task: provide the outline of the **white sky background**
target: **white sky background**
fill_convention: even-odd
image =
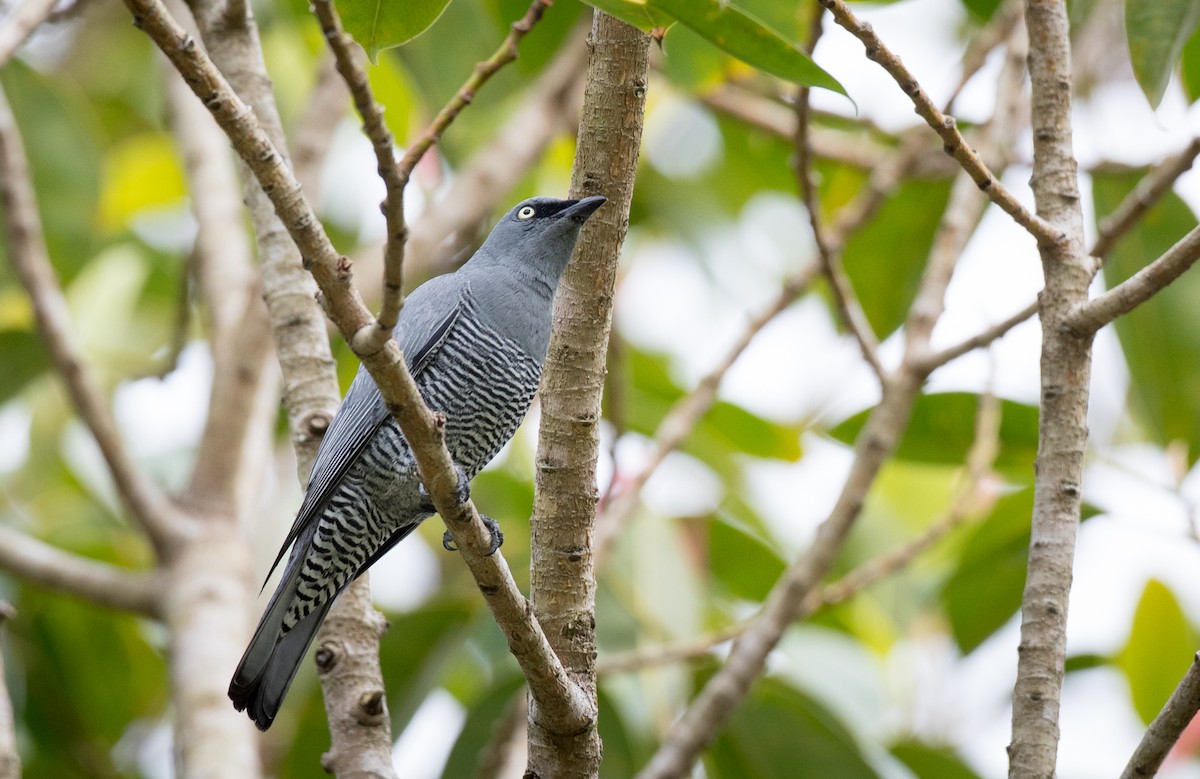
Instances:
[[[1179,499],[1157,484],[1171,484],[1169,462],[1151,447],[1108,447],[1122,411],[1128,379],[1111,329],[1097,339],[1089,427],[1104,457],[1090,457],[1085,497],[1109,513],[1081,526],[1067,653],[1112,653],[1124,644],[1134,605],[1149,577],[1163,579],[1181,600],[1193,623],[1200,626],[1200,546],[1186,538],[1186,518]],[[773,669],[798,679],[831,706],[874,728],[912,728],[930,741],[956,745],[984,777],[1004,777],[1017,638],[1015,620],[964,659],[943,635],[929,634],[900,642],[887,657],[857,656],[848,660],[819,631],[799,630],[772,658]],[[737,224],[715,226],[704,242],[718,276],[716,285],[684,247],[631,235],[626,252],[630,270],[618,295],[617,316],[622,335],[639,345],[675,354],[677,375],[693,383],[739,333],[745,320],[776,294],[769,280],[810,259],[807,221],[791,194],[765,193],[750,202]],[[871,404],[879,394],[853,343],[838,334],[823,304],[810,300],[794,306],[763,332],[727,377],[721,395],[766,416],[791,421],[802,418],[840,419]],[[1033,241],[993,206],[960,264],[934,341],[948,345],[1023,307],[1042,285]],[[1152,113],[1131,77],[1098,90],[1075,109],[1075,147],[1083,169],[1100,160],[1150,164],[1180,149],[1200,130],[1200,115],[1173,85],[1159,110]],[[1059,776],[1063,779],[1116,775],[1144,730],[1130,707],[1124,678],[1111,669],[1070,674],[1064,691]],[[810,434],[805,436],[805,457],[797,464],[764,464],[751,473],[752,497],[790,554],[800,549],[833,502],[850,461],[847,449]],[[180,410],[204,409],[212,371],[204,348],[189,348],[172,376],[127,384],[117,394],[116,410],[128,441],[146,457],[195,445],[203,419],[182,417]],[[911,0],[886,7],[855,6],[940,105],[958,77],[961,47],[954,39],[964,13],[958,0]],[[719,160],[722,141],[706,111],[678,94],[654,94],[646,126],[645,162],[686,182],[690,167]],[[882,69],[865,59],[858,41],[829,23],[815,59],[846,86],[862,116],[895,131],[920,123],[909,102]],[[1033,321],[1018,327],[990,351],[972,354],[934,375],[931,390],[981,389],[994,362],[997,392],[1022,402],[1036,402],[1039,329]],[[351,125],[337,136],[330,164],[343,174],[328,178],[322,201],[365,234],[383,234],[377,205],[382,195],[369,145]],[[396,743],[396,761],[410,779],[438,776],[464,712],[448,693],[431,697]],[[388,609],[415,609],[437,589],[439,566],[434,552],[415,535],[372,569],[376,599]],[[669,460],[647,487],[646,504],[663,515],[689,514],[720,499],[720,484],[682,454]],[[834,679],[876,678],[887,699],[822,694],[820,674],[803,674],[802,658],[835,664]],[[19,466],[29,434],[28,415],[11,407],[0,411],[0,472]],[[958,116],[978,121],[990,115],[999,63],[995,56],[959,98]],[[261,529],[258,558],[264,571],[291,517],[281,516]],[[1004,184],[1032,209],[1028,168],[1017,165],[1004,176]],[[635,470],[645,448],[636,438],[622,443],[618,454],[621,470]],[[1200,174],[1186,173],[1175,189],[1195,208],[1200,207]],[[814,106],[844,113],[854,110],[843,97],[815,89]],[[170,775],[160,746],[142,753],[143,767],[156,776]],[[1200,777],[1200,767],[1193,763],[1163,770],[1164,778]],[[1183,487],[1189,501],[1200,500],[1200,480],[1194,472]],[[686,137],[690,156],[671,154]],[[1023,140],[1017,157],[1029,159],[1028,139]],[[883,351],[893,362],[899,353],[890,342]],[[276,480],[281,491],[293,490],[287,478]],[[891,775],[906,776],[894,766],[883,766]],[[675,296],[660,294],[667,280]]]

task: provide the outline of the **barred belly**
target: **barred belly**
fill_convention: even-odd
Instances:
[[[418,470],[410,449],[394,420],[389,418],[382,424],[357,460],[350,466],[326,502],[307,549],[296,548],[292,554],[304,554],[296,595],[282,624],[284,632],[335,595],[357,574],[369,558],[399,530],[415,526],[432,514],[420,507],[427,502],[420,494]],[[452,457],[469,479],[474,477],[512,436],[528,410],[537,388],[541,364],[513,341],[484,326],[468,302],[434,358],[417,376],[417,385],[428,407],[446,415],[445,441]]]

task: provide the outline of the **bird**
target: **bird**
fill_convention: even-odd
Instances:
[[[473,256],[456,271],[430,279],[408,295],[393,333],[425,404],[445,416],[445,441],[457,471],[461,499],[469,496],[469,482],[516,432],[535,395],[549,343],[553,297],[585,221],[607,200],[602,195],[575,199],[536,197],[518,203],[501,218]],[[228,693],[236,710],[245,712],[264,732],[272,724],[303,658],[335,598],[352,581],[435,512],[409,446],[371,376],[361,366],[320,445],[299,512],[271,568],[272,573],[290,548],[284,572],[232,677]],[[486,517],[494,552],[504,540],[497,523]]]

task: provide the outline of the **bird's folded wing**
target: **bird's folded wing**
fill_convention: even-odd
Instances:
[[[367,371],[361,366],[324,437],[313,465],[306,494],[293,525],[267,575],[268,580],[288,549],[312,526],[338,482],[388,417],[385,401]],[[395,333],[414,381],[434,358],[462,311],[467,285],[457,273],[431,279],[406,299]]]

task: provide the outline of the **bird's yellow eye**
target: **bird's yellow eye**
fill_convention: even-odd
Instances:
[[[525,220],[532,218],[535,213],[535,209],[531,206],[523,206],[517,213],[518,219]]]

